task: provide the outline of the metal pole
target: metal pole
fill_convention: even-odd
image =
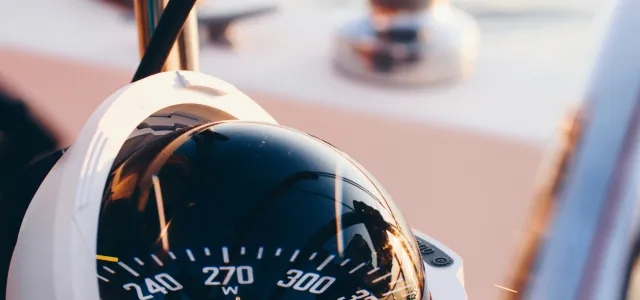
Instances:
[[[183,29],[166,62],[163,71],[178,70],[184,70],[199,71],[199,45],[196,9],[194,8],[184,25]],[[141,58],[144,54],[147,46],[154,32],[161,15],[169,0],[135,0],[134,5],[138,28],[139,48]]]
[[[189,16],[177,41],[178,55],[179,65],[181,70],[199,71],[199,41],[198,26],[196,8],[194,7]]]
[[[640,40],[632,29],[640,27],[640,0],[619,0],[613,8],[608,26],[581,113],[575,124],[579,129],[570,146],[564,148],[564,162],[557,165],[558,169],[565,168],[561,175],[551,178],[553,187],[544,192],[547,201],[539,211],[538,220],[549,220],[547,224],[531,227],[529,248],[535,248],[534,254],[524,255],[513,283],[520,285],[520,293],[510,299],[581,300],[616,300],[625,298],[628,267],[632,262],[630,257],[634,236],[637,232],[638,186],[640,164],[638,138],[640,123]],[[536,233],[541,227],[547,229],[545,233]]]

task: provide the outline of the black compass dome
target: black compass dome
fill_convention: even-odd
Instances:
[[[367,171],[345,154],[326,142],[293,129],[273,124],[234,121],[197,125],[154,137],[143,143],[127,143],[113,166],[105,188],[99,223],[97,254],[114,260],[97,260],[101,299],[235,299],[337,299],[366,294],[379,299],[421,299],[426,290],[423,267],[413,234],[390,197]]]

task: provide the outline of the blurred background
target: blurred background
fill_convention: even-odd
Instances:
[[[419,53],[421,63],[411,63],[398,69],[380,70],[382,63],[360,48],[381,43],[367,30],[359,31],[360,21],[375,19],[369,0],[212,0],[199,2],[200,40],[200,70],[236,85],[269,111],[279,122],[326,139],[361,162],[384,184],[403,210],[410,225],[445,243],[464,258],[465,280],[470,299],[496,299],[508,292],[494,286],[504,285],[531,205],[536,175],[546,150],[554,145],[563,118],[582,97],[597,43],[594,23],[605,0],[440,0],[415,20],[392,21],[400,28],[418,27],[423,37],[417,50],[410,41],[384,40],[399,45],[399,53]],[[129,82],[139,61],[138,38],[131,2],[112,0],[0,0],[0,82],[20,97],[65,146],[71,143],[92,111],[111,94]],[[434,8],[446,5],[446,12]],[[390,62],[400,64],[396,55]],[[414,79],[429,79],[415,84]]]

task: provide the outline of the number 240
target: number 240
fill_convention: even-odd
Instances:
[[[179,290],[184,287],[167,273],[162,273],[155,276],[155,281],[151,278],[146,278],[145,281],[148,291],[152,294],[148,295],[144,295],[142,288],[138,284],[134,283],[128,283],[123,285],[123,288],[127,290],[135,289],[137,295],[139,300],[143,300],[152,299],[154,294],[160,292],[167,295],[167,289],[171,291],[175,291]],[[159,282],[160,284],[156,283]]]

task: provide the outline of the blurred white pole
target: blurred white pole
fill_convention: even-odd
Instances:
[[[549,300],[616,300],[625,297],[626,272],[628,265],[632,263],[629,258],[637,223],[636,214],[638,207],[637,187],[638,183],[638,139],[640,123],[640,36],[636,33],[640,25],[640,0],[619,0],[613,7],[606,32],[585,98],[584,108],[580,125],[581,133],[575,145],[574,153],[556,192],[555,212],[537,256],[531,267],[531,274],[519,297],[534,300],[542,299]]]

